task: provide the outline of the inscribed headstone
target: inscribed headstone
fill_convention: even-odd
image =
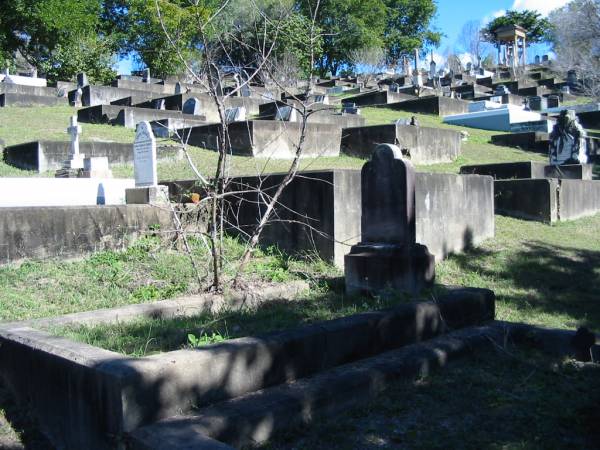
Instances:
[[[573,110],[562,110],[550,135],[549,158],[551,165],[575,164],[586,164],[588,159],[587,154],[586,135],[585,131],[579,123]]]
[[[146,121],[138,123],[136,131],[135,140],[133,145],[134,157],[134,165],[135,183],[136,187],[148,187],[157,186],[157,168],[156,141],[150,123]]]

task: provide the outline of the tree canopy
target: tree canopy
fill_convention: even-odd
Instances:
[[[9,61],[17,54],[22,55],[31,65],[47,73],[50,77],[72,78],[77,71],[90,72],[99,81],[108,76],[115,55],[133,55],[140,66],[150,68],[152,73],[161,76],[181,74],[185,69],[180,57],[197,62],[206,50],[206,33],[212,33],[227,50],[221,59],[223,64],[246,64],[256,58],[256,54],[267,41],[278,40],[270,55],[278,59],[295,60],[301,71],[306,72],[311,64],[317,71],[335,73],[352,65],[352,52],[358,49],[382,49],[389,64],[395,64],[405,55],[412,55],[414,49],[438,44],[442,35],[430,26],[437,10],[435,0],[299,0],[256,0],[252,2],[241,0],[200,0],[191,2],[187,0],[14,0],[4,3],[0,17],[0,58]],[[204,24],[216,10],[222,18],[205,28]],[[317,14],[312,13],[318,4]]]
[[[496,18],[490,22],[487,26],[482,29],[482,33],[485,40],[491,44],[498,45],[499,43],[496,36],[496,31],[503,27],[513,25],[518,25],[522,27],[526,30],[526,36],[528,44],[543,42],[548,40],[550,29],[550,24],[548,20],[544,18],[537,12],[528,10],[520,11],[516,11],[508,10],[505,15]]]

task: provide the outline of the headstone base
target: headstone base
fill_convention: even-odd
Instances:
[[[64,168],[58,169],[55,173],[55,178],[79,178],[81,169],[73,168],[68,168],[62,167]]]
[[[126,189],[126,204],[169,204],[169,196],[168,187],[160,185],[159,186],[145,187],[139,187],[128,189]]]
[[[350,253],[345,256],[345,277],[346,291],[347,295],[362,294],[377,294],[387,291],[398,291],[418,294],[422,289],[432,285],[435,277],[435,263],[434,256],[430,254],[426,246],[415,244],[408,248],[389,244],[361,244],[352,247]]]

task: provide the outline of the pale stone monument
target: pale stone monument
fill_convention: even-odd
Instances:
[[[345,256],[345,272],[346,290],[347,294],[380,293],[387,290],[403,291],[415,294],[434,281],[435,267],[434,256],[429,253],[427,247],[416,243],[415,206],[415,172],[410,162],[402,159],[400,147],[388,144],[381,144],[375,150],[370,161],[363,166],[361,174],[362,205],[361,232],[361,242],[351,248],[350,253]]]
[[[586,135],[585,131],[579,123],[573,110],[562,110],[550,134],[549,157],[549,164],[556,166],[567,164],[586,164],[588,160],[586,139]]]
[[[69,160],[64,161],[62,169],[57,170],[55,176],[61,178],[77,177],[80,170],[84,168],[84,163],[85,155],[80,153],[79,149],[80,136],[82,129],[77,120],[77,116],[75,115],[70,117],[70,125],[67,129],[67,133],[70,134],[71,138],[69,153]]]
[[[81,88],[82,87],[78,87],[75,92],[73,97],[73,101],[71,105],[71,106],[80,107],[82,106],[82,102],[83,92]]]
[[[84,165],[83,169],[79,173],[79,178],[112,178],[113,176],[112,172],[109,167],[108,157],[90,157],[84,159]]]
[[[149,83],[151,83],[151,76],[150,69],[148,68],[146,68],[144,72],[144,82]]]
[[[168,202],[168,186],[158,186],[157,173],[157,161],[156,140],[149,121],[141,121],[137,126],[134,144],[133,143],[135,188],[126,190],[126,204],[155,204]]]

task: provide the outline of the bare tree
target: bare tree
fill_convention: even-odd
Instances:
[[[224,254],[223,237],[227,229],[237,228],[238,232],[246,237],[246,248],[236,264],[237,268],[233,283],[238,286],[242,274],[252,255],[266,226],[271,219],[284,189],[290,184],[296,175],[304,148],[308,118],[313,112],[310,107],[310,96],[313,80],[312,71],[316,56],[314,51],[320,32],[315,22],[320,0],[310,0],[312,13],[309,33],[309,72],[301,89],[291,89],[292,108],[297,111],[299,120],[288,125],[295,130],[294,153],[288,169],[279,184],[271,191],[261,190],[261,180],[257,185],[247,186],[232,182],[231,169],[231,157],[233,153],[226,111],[232,99],[257,80],[268,80],[280,91],[289,91],[293,79],[299,79],[298,64],[293,55],[287,52],[277,55],[276,50],[284,28],[282,24],[291,12],[294,4],[286,0],[263,2],[259,0],[221,0],[215,12],[207,18],[202,8],[196,8],[197,46],[202,49],[201,61],[187,61],[176,46],[163,18],[159,0],[155,0],[156,11],[161,22],[164,33],[186,68],[190,78],[204,90],[216,109],[218,118],[218,133],[216,147],[218,158],[215,173],[207,174],[195,165],[188,151],[189,132],[179,135],[182,148],[203,192],[196,207],[206,209],[207,225],[206,230],[201,232],[202,239],[209,251],[211,257],[210,290],[220,290],[223,282],[222,277]],[[252,230],[242,230],[230,221],[230,207],[250,192],[259,196],[261,204],[261,214]],[[237,77],[237,84],[224,95],[225,81],[232,72],[244,75]],[[185,248],[189,250],[182,227],[178,227],[179,234],[183,235]],[[198,7],[198,0],[190,0],[190,5]],[[257,174],[261,177],[265,164]]]
[[[481,67],[481,62],[487,51],[488,44],[483,40],[481,33],[481,26],[480,21],[472,20],[464,24],[458,37],[458,43],[463,47],[466,52],[468,52],[476,63],[476,67]]]
[[[364,48],[355,49],[350,52],[350,61],[355,70],[362,78],[365,85],[372,81],[377,74],[383,71],[386,65],[386,55],[383,49],[378,47],[362,47]]]
[[[552,27],[552,40],[557,58],[555,67],[564,72],[575,70],[581,82],[579,87],[586,94],[600,100],[600,0],[574,0],[565,6],[552,12],[549,17]]]

